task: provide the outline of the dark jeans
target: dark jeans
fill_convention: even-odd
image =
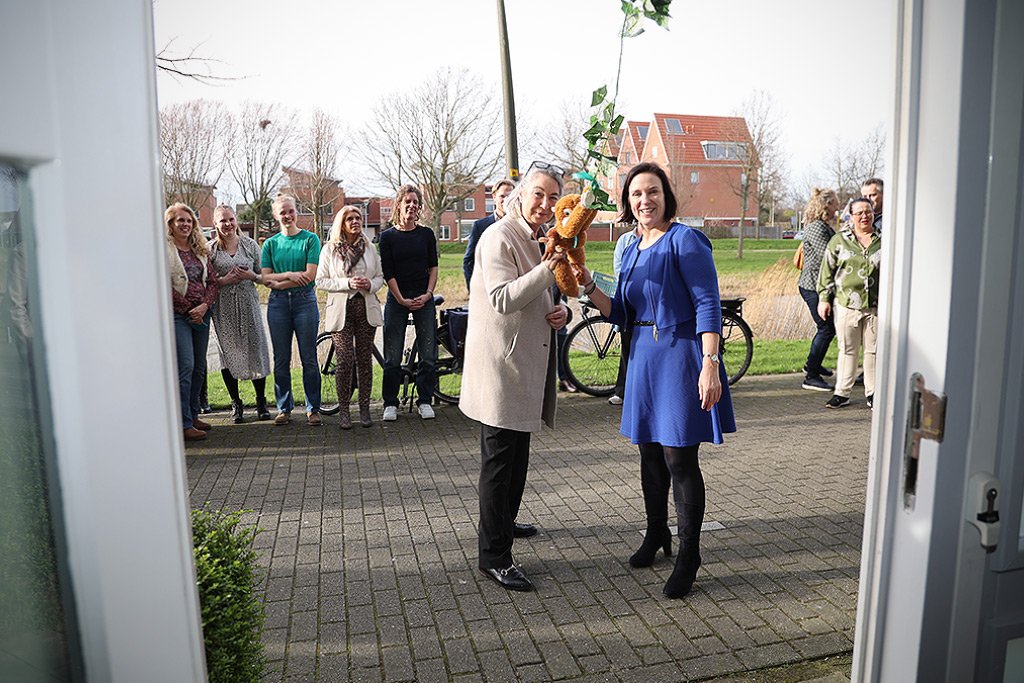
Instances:
[[[479,536],[479,567],[483,569],[497,568],[504,569],[513,564],[512,549],[514,538],[514,521],[517,516],[525,487],[529,462],[530,433],[481,425],[481,468],[479,481],[480,509]]]
[[[822,363],[830,345],[836,334],[833,315],[824,320],[818,315],[817,308],[819,301],[817,291],[800,287],[799,292],[809,309],[812,318],[817,328],[816,334],[812,340],[808,357],[805,366],[805,370],[807,378],[820,377]]]
[[[206,356],[209,338],[211,313],[207,313],[202,326],[196,326],[191,324],[187,315],[174,314],[174,328],[182,421],[184,431],[193,427],[193,420],[199,413],[200,404],[199,397],[201,384],[206,372]]]
[[[319,322],[319,312],[314,291],[310,288],[287,291],[279,290],[271,291],[268,302],[267,315],[273,351],[274,385],[277,408],[282,412],[291,412],[295,405],[291,384],[291,360],[293,335],[297,343],[302,367],[303,388],[305,393],[307,413],[319,413],[321,404],[321,377],[316,354],[316,339]]]
[[[417,357],[416,387],[418,404],[431,404],[436,380],[436,314],[433,299],[420,309],[412,311],[402,305],[389,293],[387,297],[384,312],[383,338],[384,342],[384,365],[382,381],[382,396],[385,406],[398,406],[398,392],[401,381],[401,368],[408,317],[412,314],[415,328]]]

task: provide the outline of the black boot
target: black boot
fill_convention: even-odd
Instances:
[[[659,527],[648,527],[645,533],[644,539],[640,547],[629,559],[630,565],[636,568],[648,567],[652,565],[656,557],[657,550],[662,547],[667,558],[672,556],[672,536],[666,522]]]
[[[698,570],[702,562],[700,551],[700,535],[704,514],[703,506],[695,505],[677,504],[677,511],[679,528],[680,546],[674,570],[664,587],[663,592],[667,597],[675,599],[682,598],[690,593]]]
[[[269,411],[266,397],[260,394],[258,394],[256,398],[256,407],[258,420],[262,421],[271,420],[271,415]]]
[[[670,557],[672,553],[671,543],[671,533],[667,524],[667,515],[668,493],[671,481],[661,448],[655,444],[643,444],[640,450],[641,457],[640,464],[641,485],[647,522],[647,528],[644,539],[640,547],[629,559],[630,565],[637,568],[652,566],[659,548],[663,548],[666,556]]]
[[[241,401],[232,401],[231,407],[232,409],[232,419],[235,424],[239,424],[244,422],[243,413],[243,405]]]

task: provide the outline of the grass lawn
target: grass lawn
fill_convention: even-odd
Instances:
[[[806,359],[811,340],[762,340],[755,337],[753,358],[747,375],[787,374],[801,371]],[[219,373],[211,373],[208,378],[208,400],[214,408],[227,408],[231,402]],[[302,386],[300,368],[292,370],[292,388],[296,403],[296,412],[303,413],[304,392]],[[333,376],[322,378],[322,399],[325,403],[336,402],[336,392]],[[251,382],[241,381],[240,391],[246,406],[252,407],[255,401]],[[374,377],[371,395],[373,401],[380,401],[381,368],[374,362]],[[836,365],[837,347],[833,342],[824,364],[834,369]],[[273,414],[273,375],[267,379],[267,396]],[[247,411],[251,416],[252,412],[250,407]]]

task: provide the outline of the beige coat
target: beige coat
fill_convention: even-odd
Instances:
[[[344,262],[335,252],[334,246],[329,242],[322,247],[315,283],[317,288],[328,292],[323,318],[324,332],[341,331],[344,326],[349,297],[361,295],[365,300],[367,320],[371,326],[379,327],[383,325],[382,307],[375,293],[385,284],[379,256],[372,244],[368,244],[360,261],[356,263],[351,272],[345,272]],[[350,277],[367,277],[370,281],[370,292],[352,289],[349,284]]]
[[[469,316],[461,394],[459,406],[465,415],[486,425],[525,432],[540,431],[542,422],[554,428],[556,393],[556,334],[544,317],[556,307],[551,291],[555,276],[541,261],[540,246],[529,226],[520,218],[506,216],[482,234],[475,255],[475,266],[470,286]]]

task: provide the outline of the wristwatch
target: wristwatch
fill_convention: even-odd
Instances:
[[[720,356],[715,353],[706,353],[702,356],[711,360],[711,362],[717,365],[720,363]]]

